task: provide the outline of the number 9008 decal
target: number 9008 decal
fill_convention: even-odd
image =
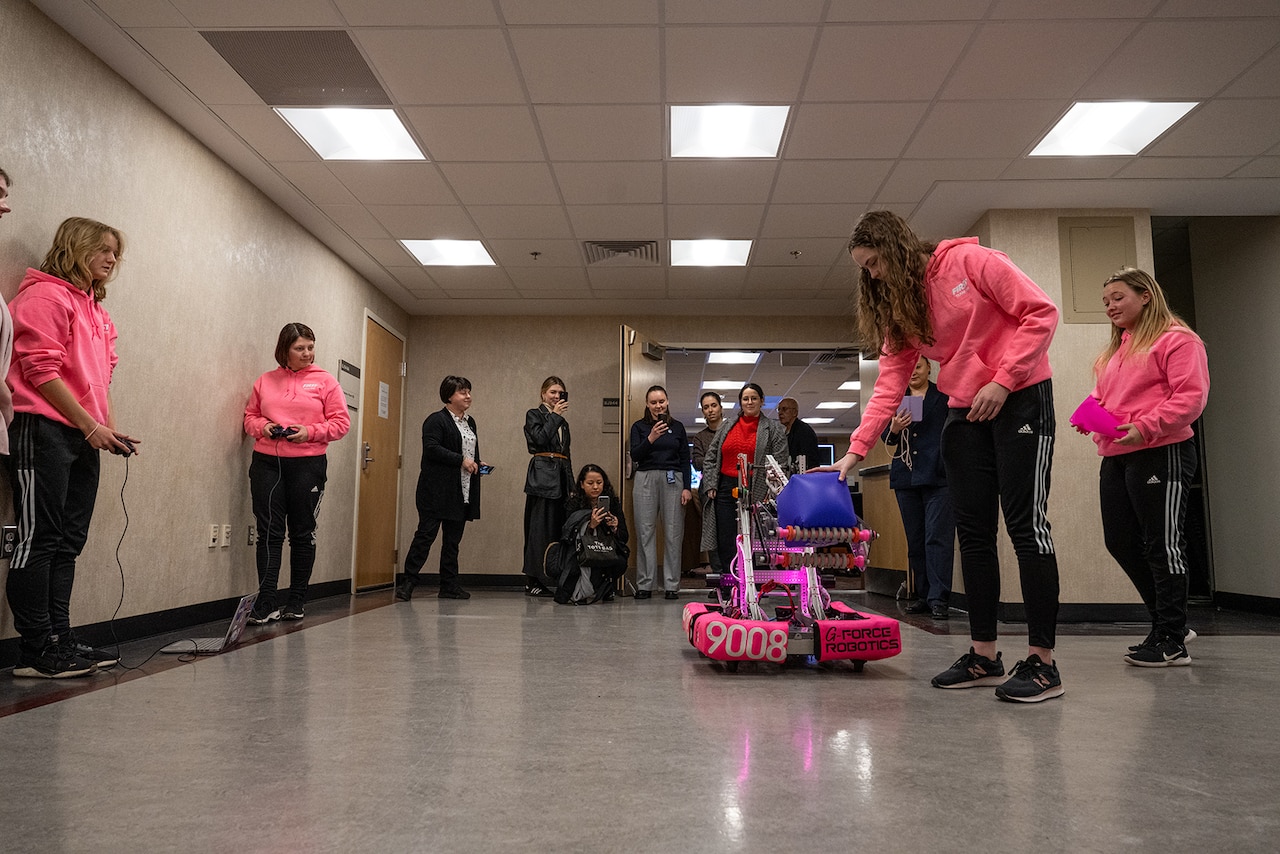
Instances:
[[[742,659],[783,663],[786,659],[788,633],[785,627],[771,627],[744,621],[728,622],[712,619],[706,622],[704,631],[708,644],[703,651],[708,657],[719,659]]]

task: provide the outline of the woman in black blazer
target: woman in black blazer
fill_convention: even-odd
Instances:
[[[459,547],[467,521],[479,518],[480,494],[480,467],[475,420],[466,414],[472,403],[471,383],[465,377],[449,375],[442,382],[439,395],[445,407],[426,418],[422,430],[423,453],[416,495],[419,523],[405,560],[404,577],[396,592],[396,599],[409,601],[436,537],[443,526],[444,536],[440,556],[440,598],[467,599],[471,595],[460,587],[458,561]]]
[[[524,545],[523,569],[526,596],[551,595],[553,584],[544,571],[544,557],[547,546],[559,539],[565,520],[565,503],[573,491],[573,475],[570,454],[570,431],[565,417],[568,407],[568,397],[563,379],[550,375],[541,385],[541,405],[527,411],[524,431],[528,450],[531,455],[525,484]]]

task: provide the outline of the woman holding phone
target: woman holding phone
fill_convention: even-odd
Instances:
[[[664,521],[663,587],[666,600],[678,600],[684,521],[684,507],[692,497],[690,448],[687,433],[682,423],[670,417],[666,389],[655,384],[647,390],[645,415],[631,426],[629,446],[635,472],[633,495],[639,542],[635,599],[651,598],[656,574],[656,532],[659,513]]]
[[[525,485],[526,501],[524,519],[524,558],[525,592],[527,596],[542,596],[551,594],[550,580],[544,572],[544,558],[547,546],[559,539],[565,520],[565,503],[573,491],[569,425],[565,418],[568,408],[568,394],[563,379],[553,375],[542,382],[540,406],[527,411],[524,429],[528,450],[531,455]]]
[[[576,482],[577,490],[566,504],[567,518],[563,529],[562,542],[566,547],[564,561],[578,568],[575,553],[576,540],[587,530],[608,532],[622,548],[628,543],[629,533],[621,502],[608,476],[600,466],[588,463],[581,469]],[[566,579],[563,575],[555,600],[561,603],[587,604],[596,601],[614,601],[614,583],[627,570],[627,553],[624,548],[613,566],[592,568],[591,573],[591,593],[584,599],[573,599],[572,594],[578,585],[576,578]]]

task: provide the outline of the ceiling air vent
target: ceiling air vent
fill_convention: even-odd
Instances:
[[[657,240],[630,240],[626,241],[584,241],[583,246],[587,266],[621,266],[625,267],[646,266],[656,266],[660,264],[658,244]]]
[[[832,364],[841,365],[856,364],[859,360],[859,354],[857,350],[851,349],[840,349],[822,353],[814,358],[813,363],[821,365]]]
[[[199,33],[269,106],[359,106],[390,105],[391,101],[346,32],[339,30],[247,30],[225,31],[212,30]]]

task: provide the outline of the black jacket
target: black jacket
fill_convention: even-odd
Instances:
[[[822,464],[822,460],[819,459],[820,451],[818,439],[816,433],[811,426],[798,418],[792,425],[787,437],[789,452],[793,465],[802,454],[806,459],[806,468],[813,468]]]
[[[464,521],[478,519],[480,515],[480,475],[470,475],[469,502],[464,504],[461,480],[463,456],[462,449],[462,435],[446,407],[425,418],[422,428],[423,453],[416,495],[417,510],[421,516],[448,521]],[[466,415],[466,420],[474,433],[477,429],[474,419]],[[476,462],[481,460],[477,434]]]
[[[524,493],[553,500],[567,498],[573,491],[574,480],[570,456],[570,435],[568,422],[562,417],[542,406],[527,411],[524,431],[529,453],[533,455],[529,463]],[[560,454],[563,458],[538,455],[546,453]]]
[[[912,465],[910,470],[903,461],[895,457],[890,466],[890,488],[895,489],[930,486],[946,486],[947,482],[940,449],[942,431],[949,413],[948,396],[940,392],[931,381],[924,397],[921,421],[909,424]],[[891,434],[887,427],[881,437],[896,455],[901,438],[901,434]]]

